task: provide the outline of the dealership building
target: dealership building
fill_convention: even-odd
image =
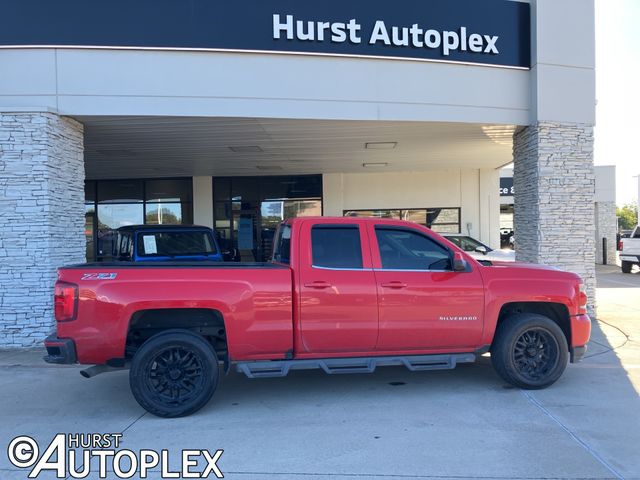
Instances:
[[[500,243],[500,168],[514,162],[513,218],[518,260],[554,265],[581,274],[594,297],[596,258],[593,149],[595,86],[594,4],[592,0],[435,0],[290,2],[283,0],[192,1],[148,0],[103,2],[26,0],[2,3],[4,24],[0,37],[0,346],[36,345],[52,328],[52,288],[59,265],[109,259],[114,228],[143,223],[194,223],[214,227],[223,250],[239,252],[234,260],[268,260],[275,226],[285,217],[309,215],[372,216],[409,219],[441,232],[466,233],[496,248]]]

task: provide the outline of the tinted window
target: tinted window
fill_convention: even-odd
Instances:
[[[449,250],[438,244],[429,238],[417,232],[403,229],[376,228],[376,235],[383,269],[424,270],[450,270],[450,257]]]
[[[312,228],[312,261],[314,266],[332,268],[342,268],[359,269],[363,267],[362,253],[360,239],[360,235],[358,226],[331,226],[317,225]]]
[[[290,263],[290,249],[291,229],[291,225],[281,225],[278,231],[276,242],[276,246],[274,250],[273,261],[288,264]]]

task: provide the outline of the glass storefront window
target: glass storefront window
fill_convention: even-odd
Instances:
[[[142,203],[144,196],[143,180],[110,180],[108,181],[100,181],[96,183],[97,191],[97,199],[98,203]]]
[[[190,204],[172,203],[159,203],[157,204],[148,204],[146,208],[145,221],[146,224],[171,224],[175,225],[180,224],[187,224],[191,223],[190,216],[188,210],[190,210]]]
[[[146,202],[192,202],[192,182],[188,179],[159,179],[157,180],[149,180],[145,182],[145,198]]]
[[[388,209],[366,210],[343,210],[343,216],[354,217],[366,217],[396,219],[400,219],[414,222],[426,226],[439,233],[460,233],[461,227],[461,209],[456,206],[451,208],[433,208],[411,209]]]
[[[234,260],[265,261],[271,256],[276,229],[283,219],[304,216],[320,216],[322,212],[322,175],[304,175],[302,176],[273,176],[218,178],[213,178],[214,208],[214,222],[217,238],[223,251],[235,251]]]
[[[144,224],[189,224],[193,222],[192,191],[192,178],[182,179],[157,179],[145,180],[139,179],[86,181],[85,186],[86,209],[85,220],[85,234],[87,241],[87,261],[111,258],[115,229],[122,226]]]

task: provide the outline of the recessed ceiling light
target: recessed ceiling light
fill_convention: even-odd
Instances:
[[[378,162],[376,163],[363,163],[362,166],[366,168],[376,168],[387,167],[389,163],[385,162]]]
[[[256,153],[261,152],[264,150],[259,146],[254,146],[232,146],[228,147],[230,150],[236,153]]]
[[[369,149],[388,150],[393,149],[397,146],[397,142],[367,142],[369,143],[365,143],[365,149]]]

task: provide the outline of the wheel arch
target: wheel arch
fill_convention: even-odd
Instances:
[[[220,310],[209,308],[157,308],[155,309],[142,309],[133,313],[129,319],[125,347],[125,359],[130,359],[141,345],[154,335],[163,331],[174,329],[184,329],[201,335],[211,343],[217,353],[220,360],[228,360],[227,331],[224,316]]]
[[[504,322],[511,316],[524,313],[532,313],[542,315],[554,321],[561,329],[567,341],[567,344],[570,348],[572,344],[571,339],[571,322],[568,307],[562,303],[548,302],[534,302],[528,301],[526,302],[509,302],[502,305],[498,316],[498,320],[496,326],[496,332]]]

